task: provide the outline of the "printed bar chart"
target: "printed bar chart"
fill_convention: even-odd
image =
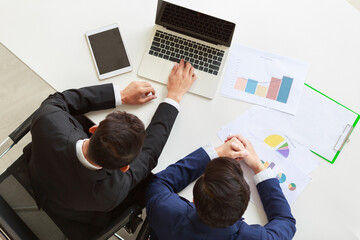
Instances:
[[[230,98],[260,105],[292,114],[296,114],[301,96],[304,86],[304,81],[308,67],[307,63],[297,60],[252,48],[238,44],[234,44],[221,88],[221,95]]]
[[[288,100],[292,84],[293,84],[293,78],[288,77],[284,76],[282,79],[271,77],[270,82],[259,82],[255,80],[251,79],[247,79],[239,76],[236,80],[234,88],[239,91],[246,92],[246,93],[270,99],[279,102],[286,104]]]

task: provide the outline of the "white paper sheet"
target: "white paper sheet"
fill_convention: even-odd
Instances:
[[[221,90],[221,95],[231,98],[245,101],[265,106],[292,114],[296,113],[303,88],[305,78],[308,68],[308,64],[300,61],[248,47],[238,44],[234,44],[226,71]],[[287,89],[285,82],[290,81],[290,88]]]

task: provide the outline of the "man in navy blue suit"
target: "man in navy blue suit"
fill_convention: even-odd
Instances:
[[[146,204],[147,214],[152,231],[151,239],[167,240],[186,239],[212,239],[216,240],[225,239],[292,239],[296,231],[294,218],[289,205],[283,194],[278,181],[270,168],[266,169],[255,152],[251,143],[240,135],[229,137],[225,143],[215,149],[209,145],[198,149],[156,175],[148,186],[146,196]],[[249,186],[244,179],[239,161],[244,161],[255,173],[255,180],[259,194],[269,221],[265,226],[247,224],[242,217],[248,205],[250,194]],[[175,194],[199,177],[193,189],[194,204]]]

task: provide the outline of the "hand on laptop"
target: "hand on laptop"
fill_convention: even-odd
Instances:
[[[256,174],[266,169],[257,155],[253,146],[249,140],[240,135],[233,135],[228,137],[225,141],[226,142],[232,141],[236,139],[240,141],[247,152],[248,154],[245,156],[241,158],[253,171]],[[240,148],[239,148],[232,146],[235,151],[237,150],[240,151]]]
[[[195,73],[195,68],[190,65],[192,64],[188,63],[185,64],[183,59],[181,59],[180,63],[175,63],[173,68],[169,76],[167,86],[168,91],[167,98],[170,98],[180,103],[182,97],[190,88],[194,82],[197,78],[197,76]]]
[[[153,87],[152,87],[150,83],[144,82],[134,81],[129,84],[126,88],[121,91],[120,91],[122,103],[125,104],[133,105],[142,104],[154,99],[158,97],[156,96],[155,95],[155,91]]]

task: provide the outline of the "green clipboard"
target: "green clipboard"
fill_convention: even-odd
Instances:
[[[333,151],[334,155],[329,155],[325,156],[321,151],[319,151],[316,147],[312,148],[310,146],[311,152],[315,154],[321,158],[333,164],[338,157],[346,142],[348,142],[351,134],[355,127],[359,121],[360,115],[354,111],[350,109],[333,99],[316,89],[305,83],[305,86],[313,91],[313,93],[317,93],[321,96],[326,97],[321,100],[323,106],[321,107],[331,106],[332,111],[334,111],[334,118],[337,118],[336,111],[343,113],[340,115],[347,115],[346,120],[345,118],[338,121],[345,121],[343,124],[344,128],[342,132],[336,141],[335,146],[334,144]],[[325,120],[321,123],[326,125],[329,118]],[[310,95],[314,95],[310,90]],[[338,130],[343,125],[339,125]],[[319,99],[323,97],[315,97]],[[333,129],[329,129],[330,132]],[[314,102],[315,105],[318,104]],[[306,92],[306,87],[305,90]]]

